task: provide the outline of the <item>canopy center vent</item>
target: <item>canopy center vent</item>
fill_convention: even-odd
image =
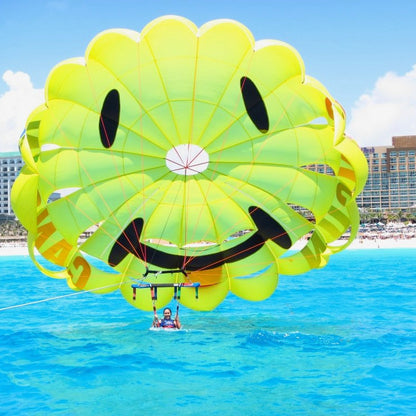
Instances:
[[[209,155],[204,149],[197,145],[193,144],[181,144],[174,147],[167,152],[166,159],[166,166],[173,172],[182,175],[194,175],[202,172],[207,169],[209,162]]]

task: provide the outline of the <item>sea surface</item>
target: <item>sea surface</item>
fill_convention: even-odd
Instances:
[[[0,415],[130,415],[193,415],[416,415],[416,249],[347,250],[332,257],[327,267],[299,276],[280,276],[279,286],[273,296],[266,301],[251,303],[231,295],[215,310],[204,314],[181,307],[180,312],[184,329],[180,331],[150,331],[152,314],[132,308],[117,292],[107,295],[84,293],[0,311]],[[0,257],[0,309],[74,293],[61,281],[42,276],[27,256]]]

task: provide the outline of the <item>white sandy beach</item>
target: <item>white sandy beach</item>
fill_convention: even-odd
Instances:
[[[356,238],[347,249],[389,249],[412,248],[416,248],[416,238],[408,238],[404,239],[396,238],[376,238],[372,239],[364,238]],[[23,245],[3,244],[0,247],[0,256],[8,256],[29,255],[28,252],[27,246]],[[299,250],[305,245],[305,241],[299,240],[301,241],[296,242],[292,248],[295,250]]]

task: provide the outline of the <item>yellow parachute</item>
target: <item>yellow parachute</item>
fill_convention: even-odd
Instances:
[[[145,289],[132,296],[134,282],[160,283],[166,286],[159,290],[158,308],[172,300],[175,285],[199,283],[199,296],[195,297],[193,290],[183,290],[179,301],[191,309],[212,310],[231,292],[247,300],[261,300],[270,296],[277,286],[279,274],[299,274],[325,265],[330,255],[344,248],[356,235],[359,219],[355,198],[361,192],[367,177],[366,160],[356,143],[344,135],[345,117],[343,109],[319,82],[305,75],[302,59],[291,46],[276,40],[255,41],[249,30],[239,22],[228,20],[211,21],[198,28],[186,18],[167,16],[151,21],[140,33],[128,30],[109,30],[98,35],[89,45],[84,58],[63,61],[52,70],[45,87],[45,103],[31,114],[19,146],[25,164],[12,190],[13,209],[28,231],[28,246],[34,262],[46,275],[66,279],[71,288],[105,293],[119,288],[128,302],[141,309],[152,310],[152,298]],[[56,268],[40,264],[34,254],[35,249]],[[296,242],[303,239],[308,241],[300,251],[290,250]],[[348,230],[351,236],[343,245],[336,241]]]

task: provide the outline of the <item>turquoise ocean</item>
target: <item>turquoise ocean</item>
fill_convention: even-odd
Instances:
[[[0,311],[0,415],[153,415],[416,415],[416,249],[377,250],[348,250],[332,257],[327,267],[298,276],[281,276],[278,288],[272,297],[262,302],[251,303],[231,295],[215,310],[204,314],[181,307],[180,312],[184,329],[180,331],[149,331],[152,313],[135,310],[117,292],[107,295],[81,294]],[[61,281],[42,276],[26,256],[0,257],[0,308],[74,293]]]

